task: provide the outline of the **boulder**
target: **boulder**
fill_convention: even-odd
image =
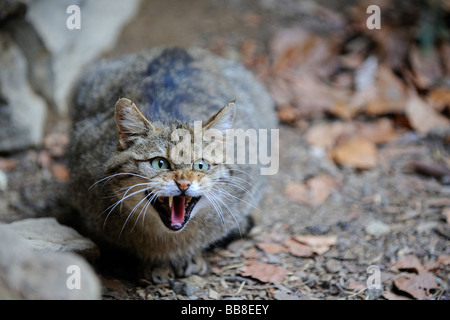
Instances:
[[[101,299],[101,287],[100,282],[92,268],[82,257],[70,252],[56,252],[37,250],[33,250],[27,242],[8,224],[0,224],[0,299],[27,299],[31,300],[54,299]]]

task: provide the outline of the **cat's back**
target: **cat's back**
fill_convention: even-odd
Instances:
[[[218,111],[230,101],[236,100],[237,112],[235,127],[244,128],[274,128],[276,124],[272,101],[262,85],[250,72],[237,62],[225,59],[198,48],[182,49],[157,47],[139,54],[133,54],[97,62],[84,76],[80,83],[74,101],[74,123],[91,118],[113,119],[115,101],[121,97],[126,97],[135,102],[146,117],[152,121],[160,121],[164,122],[176,119],[188,122],[197,121],[207,121],[210,115]]]

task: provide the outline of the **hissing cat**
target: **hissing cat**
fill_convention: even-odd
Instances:
[[[260,175],[258,166],[229,164],[205,157],[181,163],[170,157],[177,144],[172,135],[175,130],[184,129],[194,137],[194,121],[202,121],[202,130],[215,129],[223,132],[230,128],[274,128],[276,124],[272,101],[262,86],[253,75],[238,63],[218,57],[201,49],[155,48],[144,53],[101,61],[85,75],[77,89],[73,104],[73,130],[70,149],[70,165],[73,204],[79,212],[86,228],[95,239],[123,248],[135,254],[143,263],[143,276],[157,283],[166,282],[172,278],[204,273],[207,266],[201,254],[204,249],[231,234],[245,233],[249,226],[249,216],[262,198],[265,177]]]

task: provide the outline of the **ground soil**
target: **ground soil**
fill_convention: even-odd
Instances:
[[[386,299],[396,294],[405,298],[414,298],[411,294],[400,292],[393,284],[404,271],[396,267],[396,262],[405,255],[415,255],[423,265],[430,265],[442,256],[449,255],[450,228],[443,214],[445,208],[450,207],[450,187],[447,182],[426,174],[422,175],[410,168],[414,160],[434,162],[447,158],[450,151],[442,136],[424,136],[410,132],[379,146],[379,164],[370,170],[360,170],[338,165],[305,142],[305,131],[308,126],[296,126],[280,123],[280,173],[269,177],[263,202],[259,206],[261,213],[256,213],[257,223],[250,234],[223,247],[213,249],[205,254],[210,268],[205,276],[180,279],[166,285],[154,285],[144,280],[135,281],[127,277],[113,277],[107,272],[100,274],[104,288],[103,299],[374,299]],[[157,0],[145,2],[135,19],[125,28],[116,46],[106,56],[113,56],[129,52],[136,52],[149,46],[160,45],[202,46],[225,56],[238,58],[245,39],[253,39],[261,52],[267,49],[269,39],[278,28],[295,25],[325,33],[329,24],[305,15],[301,21],[297,21],[284,6],[264,8],[237,1],[220,4],[202,0],[169,2]],[[0,194],[0,213],[7,212],[0,220],[7,221],[59,213],[66,210],[60,197],[71,196],[63,191],[68,181],[64,148],[67,143],[68,124],[50,125],[45,147],[20,152],[4,158],[2,166],[9,184]],[[310,206],[290,200],[285,191],[290,183],[301,183],[321,174],[329,175],[336,183],[329,196],[317,206]],[[328,237],[336,236],[337,240],[328,250],[305,257],[298,257],[290,252],[285,240],[301,235],[308,235]],[[284,268],[284,275],[280,281],[262,281],[243,271],[250,260],[256,260]],[[428,299],[449,298],[448,266],[433,269],[438,286],[428,292]],[[380,268],[382,290],[367,290],[368,268],[371,264]],[[266,242],[280,244],[279,250],[271,251],[258,244]],[[330,122],[335,119],[325,116],[307,120],[312,123]]]

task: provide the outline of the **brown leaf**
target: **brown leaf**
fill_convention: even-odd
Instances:
[[[293,123],[298,119],[300,114],[298,109],[291,106],[286,106],[278,108],[277,113],[279,120],[286,123]]]
[[[399,290],[407,293],[419,300],[425,300],[430,298],[430,294],[429,290],[438,288],[437,284],[432,273],[424,272],[419,274],[406,274],[402,277],[399,278],[394,281],[395,287]]]
[[[339,144],[330,151],[330,156],[333,160],[339,164],[344,165],[348,165],[360,169],[371,169],[377,165],[377,152],[376,145],[371,141],[365,138],[360,137],[357,137],[346,140]]]
[[[438,52],[434,48],[430,48],[430,50],[423,50],[416,46],[413,46],[409,51],[409,58],[411,62],[414,73],[414,80],[417,85],[421,88],[425,89],[430,87],[438,81],[442,76],[442,68],[440,64],[440,60],[438,56]]]
[[[450,255],[441,255],[441,257],[440,255],[436,261],[438,264],[442,264],[442,265],[446,266],[450,265]]]
[[[359,291],[364,290],[368,287],[367,286],[365,283],[353,281],[348,284],[347,287],[350,290]]]
[[[285,193],[290,200],[297,203],[308,205],[309,203],[309,192],[307,187],[303,184],[295,182],[293,182],[288,185],[285,189]]]
[[[347,123],[340,121],[330,123],[320,123],[309,128],[305,136],[306,140],[309,145],[312,145],[326,148],[330,148],[335,145],[336,142],[339,137],[344,134],[352,131],[351,126]]]
[[[321,174],[323,175],[316,176],[312,178],[307,181],[307,185],[310,191],[310,197],[309,201],[311,206],[316,207],[323,203],[328,197],[333,189],[337,184],[335,180],[326,174]]]
[[[386,143],[397,136],[394,126],[393,121],[387,118],[383,117],[374,122],[356,122],[356,135],[367,139],[371,141],[376,144]]]
[[[425,134],[429,133],[432,129],[445,128],[450,126],[450,121],[438,113],[426,102],[418,97],[413,95],[408,101],[406,107],[406,115],[410,124],[416,131],[420,133]]]
[[[280,266],[275,266],[275,265],[262,262],[255,260],[247,260],[244,267],[241,270],[241,275],[245,276],[249,276],[263,282],[268,282],[276,284],[281,283],[287,273],[287,270]]]
[[[406,296],[399,295],[391,291],[384,291],[382,294],[383,297],[388,300],[412,300],[412,299]]]
[[[443,215],[445,216],[447,224],[450,225],[450,206],[449,208],[445,208],[443,211]]]
[[[441,111],[446,107],[450,107],[450,88],[438,87],[440,88],[433,89],[429,94],[427,98],[427,100],[432,108],[440,112]]]
[[[256,246],[263,251],[270,254],[277,254],[282,252],[285,251],[285,248],[281,245],[277,243],[258,242],[257,244],[256,242]]]
[[[335,245],[337,241],[337,236],[331,235],[333,236],[322,236],[308,235],[304,235],[302,236],[297,236],[293,237],[294,240],[300,243],[305,244],[311,247],[314,252],[320,255],[324,253],[329,250],[331,246]]]
[[[291,183],[286,187],[285,192],[289,199],[294,202],[299,203],[306,205],[315,207],[320,205],[326,200],[337,183],[334,179],[327,175],[323,174],[312,178],[308,180],[305,184],[295,183]]]
[[[295,256],[300,257],[310,257],[314,255],[314,251],[312,247],[309,246],[298,242],[293,239],[288,239],[284,242],[287,247],[289,252],[290,253]]]
[[[396,262],[395,267],[400,270],[413,271],[417,273],[420,273],[426,270],[423,267],[418,258],[414,255],[406,255],[402,257]]]
[[[390,68],[382,65],[380,65],[378,69],[377,79],[373,91],[373,93],[371,88],[366,89],[359,102],[365,104],[365,112],[370,115],[378,115],[394,113],[396,114],[403,113],[407,97],[406,92],[406,87],[400,79],[394,74]],[[367,100],[363,101],[365,97]]]
[[[52,165],[51,169],[53,174],[58,180],[63,181],[68,181],[70,178],[70,174],[68,169],[65,165],[56,163]]]
[[[14,159],[10,158],[0,157],[0,170],[7,171],[13,170],[15,169],[17,165],[17,161]]]

